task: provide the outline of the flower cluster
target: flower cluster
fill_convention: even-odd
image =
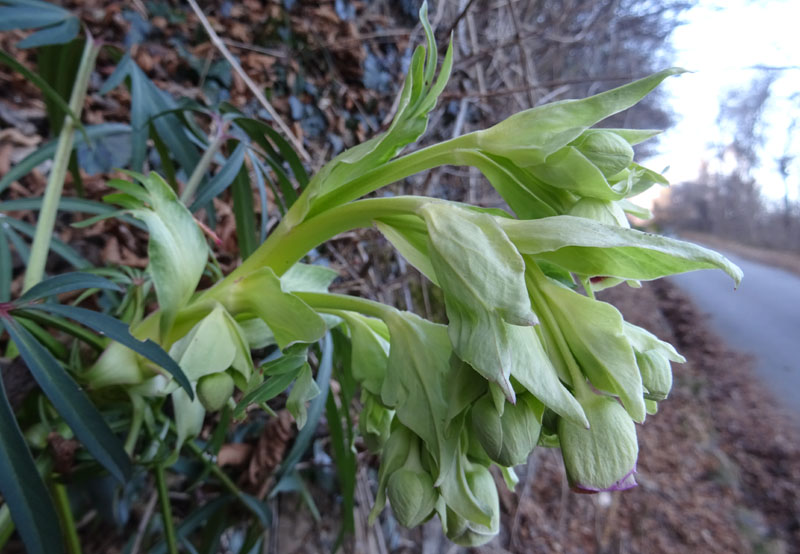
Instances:
[[[446,83],[452,63],[451,48],[436,79],[436,45],[423,8],[421,15],[429,46],[415,52],[394,120],[387,132],[341,154],[321,169],[264,244],[233,273],[208,290],[195,293],[208,252],[189,213],[159,177],[135,175],[145,188],[122,182],[112,183],[124,192],[111,198],[146,223],[151,233],[150,272],[162,311],[134,323],[134,335],[159,341],[188,377],[196,398],[127,348],[112,344],[85,376],[91,387],[124,385],[132,396],[171,396],[180,443],[200,432],[205,413],[232,404],[238,416],[248,404],[262,404],[292,385],[287,404],[300,426],[306,424],[306,402],[319,392],[306,358],[308,346],[336,328],[350,340],[350,376],[361,385],[361,409],[358,426],[366,446],[380,454],[379,486],[372,518],[389,502],[399,523],[412,527],[438,514],[446,535],[459,545],[482,545],[499,531],[498,493],[490,469],[494,464],[513,485],[513,466],[523,463],[537,445],[560,447],[568,478],[575,491],[592,492],[633,487],[638,451],[635,423],[641,423],[671,391],[671,363],[684,361],[673,347],[625,320],[614,307],[594,298],[595,290],[705,268],[722,268],[738,283],[742,272],[719,254],[691,244],[631,229],[625,214],[647,215],[626,199],[666,180],[633,161],[633,146],[655,134],[651,131],[593,128],[598,122],[637,103],[664,79],[681,71],[668,70],[587,99],[556,102],[518,113],[492,127],[400,156],[425,130],[428,114]],[[342,231],[374,224],[412,265],[442,289],[448,323],[444,326],[369,300],[327,293],[335,272],[298,263],[309,250]],[[358,198],[403,177],[444,163],[476,166],[507,202],[510,212],[421,197]],[[256,369],[250,351],[274,344],[280,355]],[[235,404],[235,388],[244,394]]]

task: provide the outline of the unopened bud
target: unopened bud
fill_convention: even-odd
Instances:
[[[232,377],[226,372],[220,372],[202,377],[198,382],[197,387],[197,396],[204,407],[210,412],[214,412],[220,410],[232,396],[234,391],[234,382]]]

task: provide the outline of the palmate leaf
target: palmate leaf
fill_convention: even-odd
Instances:
[[[170,112],[179,108],[172,96],[158,88],[146,75],[127,53],[119,62],[114,72],[101,87],[100,94],[105,94],[123,82],[128,77],[130,81],[131,102],[132,151],[131,166],[135,171],[141,171],[146,157],[147,145],[151,124],[169,152],[186,172],[191,171],[199,161],[200,155],[187,136],[186,128],[177,115]]]
[[[428,115],[435,105],[449,78],[452,67],[453,53],[452,42],[448,48],[437,79],[433,80],[436,70],[437,49],[432,30],[427,21],[427,3],[423,3],[420,14],[427,41],[428,49],[420,45],[414,51],[407,76],[397,104],[397,112],[389,128],[386,132],[343,152],[323,167],[308,184],[308,193],[298,201],[304,202],[302,209],[290,212],[292,219],[286,222],[293,226],[308,216],[312,216],[331,207],[353,199],[350,192],[343,189],[349,182],[370,170],[377,168],[397,155],[403,148],[417,140],[426,130],[428,123]]]
[[[180,367],[158,344],[151,340],[140,341],[131,334],[127,325],[118,320],[104,314],[95,311],[77,307],[50,303],[25,306],[29,310],[38,310],[68,318],[83,324],[99,333],[108,337],[122,344],[161,367],[172,375],[190,397],[193,397],[191,386],[187,377]]]
[[[62,540],[56,512],[49,494],[18,426],[0,378],[0,492],[10,509],[14,523],[18,530],[29,554],[57,554],[63,552]]]
[[[124,482],[131,473],[131,462],[121,443],[104,421],[103,417],[53,356],[19,323],[8,315],[1,320],[30,371],[45,394],[79,439],[94,457],[120,482]]]
[[[68,11],[58,6],[38,0],[4,0],[0,7],[0,31],[35,28],[41,29],[20,42],[17,46],[23,48],[66,43],[74,39],[80,31],[80,24],[77,18]]]

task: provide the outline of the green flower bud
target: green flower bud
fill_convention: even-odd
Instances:
[[[502,416],[496,411],[491,396],[485,395],[474,405],[472,412],[472,425],[476,436],[491,460],[502,466],[508,467],[524,463],[538,441],[541,429],[541,419],[544,407],[530,394],[519,394],[516,404],[506,403]]]
[[[132,350],[117,342],[111,342],[95,363],[83,376],[89,387],[96,389],[118,385],[136,385],[141,383],[148,377],[142,369],[137,354]]]
[[[618,202],[614,201],[609,201],[586,197],[582,198],[571,207],[567,215],[570,215],[595,220],[610,225],[616,225],[625,228],[629,228],[630,226],[624,211]]]
[[[198,398],[207,411],[212,412],[220,410],[227,402],[232,397],[234,389],[234,380],[227,372],[220,372],[213,374],[204,376],[198,381],[196,393]]]
[[[385,505],[386,499],[386,490],[389,479],[395,472],[404,466],[412,445],[418,443],[420,439],[408,428],[396,422],[382,450],[378,478],[378,488],[375,498],[375,502],[369,516],[369,523],[372,524]]]
[[[644,395],[647,399],[659,401],[666,399],[672,387],[672,374],[670,361],[658,352],[653,350],[640,353],[636,351],[636,361],[642,376],[643,385],[646,390]]]
[[[594,129],[586,132],[570,144],[576,148],[600,170],[605,177],[611,177],[628,167],[633,162],[634,152],[630,144],[620,136],[612,131]]]
[[[50,428],[42,422],[37,422],[26,429],[24,436],[27,443],[37,449],[42,449],[47,446],[48,438],[50,432]]]
[[[402,468],[393,473],[389,479],[387,486],[387,494],[396,518],[403,525],[407,527],[413,527],[425,521],[431,514],[435,507],[438,495],[433,485],[433,480],[429,474],[423,470],[420,465],[420,469]]]
[[[625,490],[636,485],[634,478],[638,449],[635,426],[627,412],[617,400],[609,397],[597,395],[582,403],[590,425],[588,430],[563,418],[559,420],[558,431],[565,467],[570,484],[575,491],[589,493],[603,491]]]
[[[490,516],[490,522],[488,526],[466,519],[456,511],[459,507],[447,506],[444,523],[446,536],[455,543],[462,546],[472,547],[479,546],[488,542],[499,532],[499,501],[495,482],[487,467],[477,464],[471,464],[467,462],[470,467],[465,473],[467,486],[472,494],[484,504]]]

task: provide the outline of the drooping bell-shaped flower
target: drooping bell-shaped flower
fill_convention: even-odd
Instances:
[[[623,490],[636,486],[635,477],[638,446],[635,426],[629,415],[616,399],[599,395],[585,397],[582,403],[591,427],[587,429],[562,418],[558,425],[558,434],[565,467],[570,484],[578,492],[591,492]]]

